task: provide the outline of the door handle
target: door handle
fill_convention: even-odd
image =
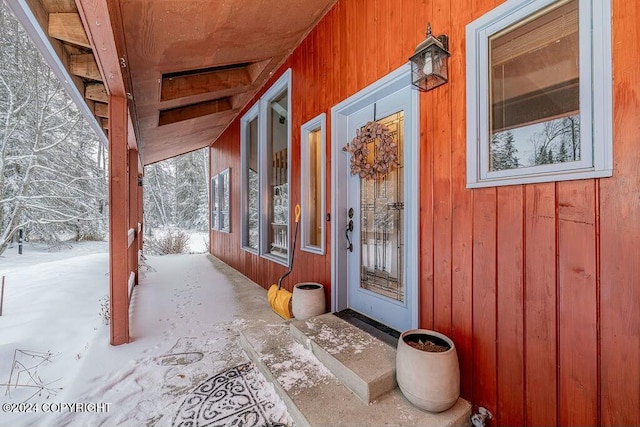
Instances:
[[[352,232],[354,227],[352,219],[350,219],[346,228],[345,232],[345,236],[347,240],[348,244],[347,249],[351,252],[353,252],[353,245],[350,239],[349,232]]]

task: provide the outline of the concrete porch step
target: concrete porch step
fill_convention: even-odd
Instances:
[[[327,313],[307,320],[294,320],[290,323],[291,335],[299,342],[313,353],[336,377],[365,403],[369,403],[397,387],[395,372],[395,359],[396,349],[331,313]]]
[[[287,406],[290,414],[297,426],[369,426],[392,425],[415,426],[468,426],[472,406],[462,398],[448,411],[438,414],[433,414],[419,410],[411,405],[397,388],[379,397],[370,404],[366,404],[346,387],[306,348],[291,336],[289,323],[273,325],[266,324],[242,329],[240,336],[240,343],[249,357],[273,385]]]

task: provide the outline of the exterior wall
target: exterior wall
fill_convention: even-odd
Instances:
[[[427,22],[431,21],[434,33],[450,35],[450,83],[420,96],[421,201],[420,264],[420,325],[450,335],[458,347],[462,373],[462,395],[474,404],[486,407],[497,416],[491,425],[640,425],[640,201],[640,85],[640,4],[623,0],[613,0],[614,112],[614,174],[613,178],[466,190],[466,163],[465,118],[465,25],[497,5],[501,0],[340,0],[288,59],[272,81],[286,68],[292,68],[292,205],[299,202],[300,125],[324,111],[329,118],[331,107],[406,62],[424,36]],[[232,234],[212,232],[211,252],[264,287],[272,285],[286,268],[240,250],[240,164],[239,125],[237,119],[211,148],[213,172],[232,167]],[[327,255],[323,257],[297,251],[294,272],[286,284],[288,290],[295,282],[313,280],[329,285],[331,242],[327,233]],[[327,212],[331,212],[330,182],[327,178]],[[328,138],[327,159],[331,158]]]

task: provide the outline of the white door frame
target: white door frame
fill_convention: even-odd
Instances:
[[[350,172],[348,166],[347,153],[341,149],[347,144],[347,116],[380,99],[411,84],[411,69],[408,63],[331,108],[331,204],[332,208],[331,229],[332,242],[331,259],[331,310],[335,312],[348,308],[346,240],[345,231],[347,224],[347,189],[346,182]],[[406,199],[416,198],[411,207],[407,204],[407,220],[405,225],[406,262],[404,264],[406,283],[406,296],[411,307],[412,319],[412,327],[418,327],[419,294],[418,277],[419,263],[419,250],[418,246],[420,193],[419,184],[419,92],[411,89],[410,110],[405,113],[405,123],[408,123],[405,140]]]

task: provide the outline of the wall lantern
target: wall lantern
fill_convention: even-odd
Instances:
[[[412,70],[412,84],[421,91],[428,91],[448,82],[448,58],[450,54],[448,51],[448,37],[445,35],[434,37],[431,32],[430,22],[427,27],[426,39],[416,47],[414,55],[410,58]]]

